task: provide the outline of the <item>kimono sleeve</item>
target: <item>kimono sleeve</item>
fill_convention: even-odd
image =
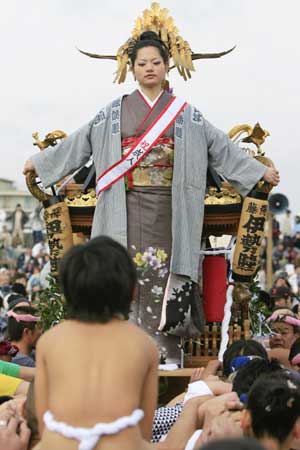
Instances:
[[[85,164],[89,159],[92,153],[91,138],[91,127],[93,122],[91,121],[73,133],[60,143],[54,147],[49,147],[42,151],[34,155],[30,158],[35,168],[37,173],[45,187],[49,187]]]
[[[267,167],[243,151],[235,144],[234,144],[226,134],[212,125],[206,120],[203,118],[208,150],[208,160],[210,165],[222,176],[231,183],[242,196],[246,196],[260,179],[261,180],[267,169]]]

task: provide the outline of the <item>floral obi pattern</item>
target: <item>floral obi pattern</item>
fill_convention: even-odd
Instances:
[[[130,189],[136,186],[141,186],[145,187],[154,186],[160,186],[169,187],[172,185],[174,158],[174,139],[164,137],[159,139],[157,143],[153,146],[151,150],[144,158],[137,167],[134,168],[127,176],[127,188]],[[136,142],[137,138],[130,138],[132,137],[122,139],[122,155],[124,156]]]

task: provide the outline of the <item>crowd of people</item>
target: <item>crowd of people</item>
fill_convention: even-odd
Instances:
[[[5,248],[0,269],[1,331],[0,354],[0,449],[13,450],[68,448],[68,438],[77,441],[80,449],[104,448],[186,450],[239,448],[277,450],[300,448],[300,320],[298,315],[299,295],[297,229],[287,235],[285,226],[275,236],[273,255],[275,276],[272,288],[262,296],[270,311],[267,323],[270,332],[264,347],[256,341],[236,341],[225,351],[223,363],[212,360],[205,368],[195,369],[186,391],[165,405],[156,405],[159,362],[156,347],[144,332],[125,320],[128,316],[137,278],[132,261],[125,249],[111,239],[95,238],[88,243],[74,248],[66,255],[61,265],[60,280],[68,305],[68,320],[41,336],[36,306],[43,287],[41,271],[49,259],[48,249],[42,233],[36,240],[32,248],[12,247]],[[75,394],[68,401],[64,392],[77,393],[76,387],[85,384],[84,397]],[[82,410],[86,411],[86,417],[82,422]],[[66,347],[68,351],[67,363],[64,357]]]
[[[175,450],[224,449],[229,448],[279,450],[300,448],[300,320],[292,308],[292,297],[285,295],[290,284],[285,277],[277,278],[270,294],[272,313],[268,320],[270,331],[267,349],[255,340],[235,341],[225,352],[223,362],[211,360],[205,368],[195,369],[186,391],[166,405],[157,405],[158,368],[159,358],[156,346],[145,332],[127,320],[137,280],[135,267],[126,250],[110,238],[99,237],[71,249],[64,258],[60,267],[60,282],[68,305],[68,319],[41,335],[37,311],[27,289],[28,281],[24,265],[17,269],[12,280],[6,268],[1,269],[4,300],[2,311],[4,337],[0,343],[0,449],[12,450],[78,448],[83,450],[120,448],[131,450],[156,449]]]
[[[284,214],[280,216],[280,221],[274,215],[273,220],[272,234],[273,238],[272,257],[272,267],[275,277],[284,274],[284,277],[288,279],[291,291],[296,295],[298,294],[300,286],[300,215],[295,215],[294,220],[292,218],[290,210],[287,210]],[[264,240],[261,252],[261,263],[260,284],[262,289],[266,289],[266,278],[267,248],[267,240]]]

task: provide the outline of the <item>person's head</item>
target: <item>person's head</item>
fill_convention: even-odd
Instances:
[[[269,374],[282,371],[282,368],[279,362],[275,359],[269,360],[263,358],[257,357],[251,360],[241,367],[237,372],[233,380],[232,390],[237,393],[240,398],[242,395],[247,396],[253,384],[258,377],[262,375]]]
[[[7,310],[11,310],[18,306],[29,306],[30,304],[29,300],[26,297],[19,293],[13,292],[5,296],[4,301],[4,306]]]
[[[281,287],[283,286],[288,288],[291,289],[291,285],[288,278],[289,278],[287,271],[280,271],[276,273],[276,277],[274,281],[273,287]]]
[[[273,302],[270,297],[269,293],[263,290],[259,290],[258,295],[257,293],[259,302],[264,303],[267,307],[269,309],[273,309]]]
[[[250,438],[224,438],[222,439],[213,440],[202,446],[198,449],[205,450],[265,450],[256,439]]]
[[[60,280],[68,309],[68,317],[78,320],[85,321],[106,322],[115,317],[122,316],[128,317],[137,279],[135,267],[132,260],[124,247],[109,237],[103,236],[99,236],[84,244],[72,247],[63,258],[60,265]]]
[[[295,438],[299,438],[299,424],[298,419],[300,415],[300,394],[299,387],[290,380],[285,377],[276,376],[272,377],[269,376],[258,379],[251,388],[247,401],[246,408],[243,413],[241,424],[245,434],[252,436],[263,442],[264,439],[272,439],[281,447],[291,448],[287,445]]]
[[[11,310],[7,313],[8,317],[7,334],[10,341],[18,343],[21,342],[25,344],[29,349],[35,347],[37,341],[41,334],[41,330],[38,325],[39,319],[36,315],[36,309],[32,307],[27,305],[28,306],[18,306]]]
[[[19,283],[17,282],[12,284],[11,289],[13,293],[19,294],[23,297],[26,297],[27,295],[26,287],[25,287],[23,283]]]
[[[238,356],[259,356],[264,359],[268,359],[267,353],[265,349],[259,342],[252,340],[242,340],[242,339],[232,343],[228,349],[224,352],[223,359],[223,372],[226,377],[230,376],[231,370],[231,363],[234,358]]]
[[[19,271],[14,274],[12,281],[13,285],[14,283],[23,284],[25,287],[27,284],[27,280],[26,273],[22,271]]]
[[[280,242],[277,246],[277,251],[282,252],[284,251],[284,245],[281,243]]]
[[[135,44],[130,53],[130,58],[132,70],[135,78],[141,87],[147,87],[149,88],[160,85],[164,81],[169,68],[169,55],[167,47],[155,32],[147,31],[142,33],[139,40]]]
[[[10,284],[11,280],[10,274],[8,269],[3,267],[0,270],[0,287],[2,286],[6,286]]]
[[[295,340],[299,337],[299,329],[300,321],[296,318],[292,312],[286,309],[279,308],[273,312],[269,320],[270,328],[272,333],[269,337],[269,345],[271,349],[277,348],[281,348],[290,349]]]
[[[274,287],[271,289],[269,294],[272,301],[273,301],[274,307],[281,307],[291,308],[292,306],[292,294],[290,290],[287,286],[287,285],[282,284],[276,287]],[[285,279],[278,279],[277,282],[283,281],[285,283]]]

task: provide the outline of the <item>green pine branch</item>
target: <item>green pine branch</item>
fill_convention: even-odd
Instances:
[[[39,302],[37,306],[38,312],[41,319],[40,321],[42,332],[46,331],[66,318],[66,305],[65,300],[56,279],[50,275],[48,278],[49,286],[41,293]]]

